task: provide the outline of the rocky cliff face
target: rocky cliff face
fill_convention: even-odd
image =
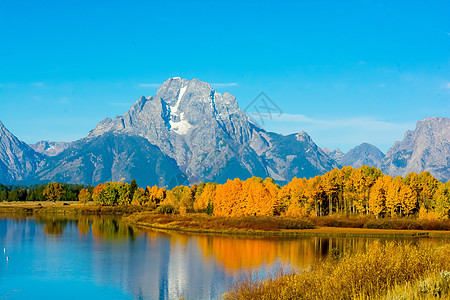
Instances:
[[[450,179],[450,119],[446,118],[432,117],[418,122],[415,130],[406,132],[403,141],[396,142],[388,151],[384,159],[382,160],[381,167],[384,172],[393,176],[404,176],[411,172],[415,172],[428,171],[439,180],[446,181]]]
[[[190,183],[199,182],[204,180],[222,182],[235,177],[246,178],[252,176],[266,177],[271,176],[281,181],[290,180],[293,176],[309,177],[324,173],[338,165],[317,147],[306,133],[286,137],[273,133],[268,133],[250,122],[246,115],[238,106],[236,98],[228,93],[221,94],[212,89],[210,85],[197,79],[189,80],[178,78],[172,78],[163,83],[154,97],[141,97],[127,113],[114,119],[106,119],[99,123],[96,128],[89,133],[88,139],[100,136],[108,132],[144,137],[152,144],[160,148],[163,153],[176,160],[178,166],[188,177]]]
[[[327,155],[334,160],[339,163],[339,159],[340,160],[344,157],[345,153],[344,153],[338,148],[337,148],[334,150],[332,150],[326,147],[322,148],[322,150],[326,155]]]
[[[0,120],[0,182],[6,184],[11,184],[24,179],[33,174],[37,169],[43,157],[26,144],[21,141],[10,132],[6,128]]]
[[[243,179],[253,176],[264,177],[269,176],[282,183],[290,180],[294,177],[312,177],[327,172],[339,165],[350,165],[358,167],[364,164],[379,167],[387,174],[404,176],[410,172],[428,171],[440,180],[446,181],[450,179],[450,118],[429,118],[418,122],[415,130],[406,133],[403,141],[395,143],[385,156],[374,146],[365,143],[344,154],[339,150],[320,149],[306,132],[286,136],[266,131],[251,122],[239,107],[236,99],[228,93],[221,94],[213,90],[209,84],[196,79],[190,80],[171,78],[160,87],[155,96],[139,98],[127,113],[113,119],[107,118],[101,122],[85,138],[78,141],[65,143],[43,142],[32,145],[36,151],[16,138],[0,123],[0,183],[30,183],[57,180],[63,182],[94,184],[99,182],[137,179],[140,185],[157,185],[169,187],[180,184],[191,184],[203,181],[224,182],[228,179],[238,177]]]
[[[53,156],[57,155],[69,147],[70,147],[71,142],[61,142],[45,141],[41,141],[34,144],[32,144],[28,145],[35,150],[37,152],[47,156]]]
[[[384,158],[384,154],[376,147],[368,143],[364,143],[350,150],[343,156],[337,159],[337,162],[342,166],[351,166],[355,168],[359,168],[363,165],[373,166],[379,168],[380,168],[381,160]]]
[[[34,177],[44,182],[53,181],[73,183],[96,184],[108,181],[123,181],[130,182],[134,177],[141,186],[152,185],[164,186],[175,185],[185,182],[186,177],[179,169],[175,161],[161,152],[159,148],[149,143],[146,139],[137,136],[119,135],[112,133],[106,133],[100,136],[89,139],[83,139],[72,143],[70,147],[56,156],[48,157],[36,173]]]
[[[42,142],[32,145],[42,156],[23,143],[24,147],[41,159],[46,158],[39,165],[28,163],[26,173],[16,169],[17,177],[6,175],[11,181],[32,182],[53,181],[93,184],[110,180],[130,180],[134,177],[142,185],[174,186],[180,184],[191,184],[203,181],[213,181],[221,183],[237,177],[244,179],[252,176],[265,177],[272,177],[280,182],[288,181],[295,177],[310,177],[325,173],[338,165],[319,148],[305,132],[286,136],[265,131],[252,123],[238,105],[236,98],[228,93],[220,94],[207,83],[197,79],[188,80],[175,77],[168,80],[159,88],[155,96],[140,97],[127,113],[113,119],[107,118],[100,122],[85,138],[75,142],[64,143]],[[15,163],[11,162],[5,169],[12,170]]]

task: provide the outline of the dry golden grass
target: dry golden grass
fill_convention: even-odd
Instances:
[[[129,216],[124,220],[138,225],[158,228],[173,229],[201,232],[230,233],[245,232],[249,233],[278,232],[282,232],[285,230],[314,228],[314,226],[309,220],[283,217],[264,217],[260,216],[256,217],[219,217],[209,216],[205,214],[192,214],[182,215],[165,214],[165,215],[150,213],[143,213]]]
[[[421,280],[439,273],[444,270],[450,270],[450,245],[438,246],[417,246],[407,243],[398,243],[392,242],[383,245],[378,243],[371,244],[366,251],[343,257],[338,259],[332,258],[313,264],[309,269],[297,274],[279,274],[265,280],[259,281],[248,279],[240,282],[224,296],[224,299],[373,299],[386,297],[387,293],[393,289],[407,284],[414,285],[419,285]],[[409,298],[397,298],[401,299],[411,299]]]
[[[146,212],[129,215],[123,219],[128,223],[141,226],[161,229],[178,230],[193,232],[234,234],[256,234],[286,236],[315,236],[338,237],[409,237],[422,235],[437,236],[450,236],[450,231],[432,231],[410,230],[381,229],[339,227],[315,227],[313,221],[309,218],[269,217],[257,216],[259,217],[216,217],[198,213],[196,214],[177,215],[169,214],[158,214],[151,212]]]
[[[315,217],[311,217],[310,219],[317,227],[333,227],[356,228],[381,229],[400,230],[450,230],[450,220],[424,219],[419,219],[414,217],[392,218],[383,218],[377,219],[373,216],[368,216],[364,215],[358,216],[332,215],[333,216]]]
[[[418,299],[422,300],[437,299],[450,299],[450,272],[446,271],[442,271],[422,278],[413,282],[407,282],[404,284],[400,284],[395,286],[384,295],[376,300],[397,300]]]
[[[83,204],[78,202],[65,202],[61,201],[53,202],[45,201],[41,202],[27,201],[22,202],[0,202],[0,214],[11,214],[11,213],[24,215],[41,214],[63,214],[61,215],[73,214],[88,215],[92,214],[119,215],[128,214],[147,210],[147,208],[139,206],[100,206],[93,203]]]

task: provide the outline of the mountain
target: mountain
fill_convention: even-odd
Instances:
[[[326,147],[322,148],[322,150],[326,155],[327,155],[334,160],[339,163],[339,161],[345,154],[338,148],[337,148],[334,150],[332,150]]]
[[[418,122],[415,130],[406,133],[403,141],[395,143],[383,159],[383,153],[370,144],[364,143],[344,154],[339,149],[333,150],[326,148],[320,149],[306,132],[284,135],[266,131],[251,121],[239,107],[236,98],[228,93],[220,94],[207,83],[197,79],[189,80],[176,77],[166,80],[154,96],[142,97],[123,115],[113,119],[107,118],[102,121],[84,138],[77,141],[60,143],[45,141],[29,146],[19,140],[0,123],[0,183],[32,183],[52,181],[92,184],[111,180],[115,181],[136,179],[140,185],[155,185],[170,187],[181,184],[190,184],[206,181],[222,182],[237,177],[244,179],[252,176],[265,177],[270,176],[282,184],[296,177],[312,177],[326,172],[341,165],[350,165],[358,167],[364,164],[381,168],[385,174],[404,176],[410,172],[428,171],[442,181],[450,180],[450,122],[448,118],[429,118]]]
[[[310,177],[322,174],[336,167],[337,163],[328,156],[315,144],[306,132],[286,136],[266,131],[253,123],[239,107],[236,98],[228,93],[220,94],[207,83],[196,79],[188,80],[175,77],[165,81],[154,96],[140,97],[127,113],[113,119],[107,118],[102,121],[84,138],[74,142],[59,143],[44,141],[31,145],[35,150],[17,140],[18,143],[36,157],[35,161],[39,163],[23,172],[16,170],[17,176],[4,175],[12,182],[29,183],[55,181],[75,183],[94,184],[111,180],[115,181],[136,179],[140,185],[156,185],[172,187],[181,184],[190,184],[206,181],[225,182],[229,179],[238,178],[245,179],[252,176],[265,177],[269,176],[282,183],[290,180],[294,177]],[[8,165],[5,169],[15,170]]]
[[[6,184],[10,184],[24,179],[33,174],[38,168],[39,164],[43,158],[43,156],[35,151],[25,143],[21,141],[16,137],[5,127],[1,121],[0,122],[0,182]]]
[[[95,185],[102,182],[111,181],[130,181],[135,177],[139,185],[157,185],[161,186],[176,185],[185,181],[186,177],[178,168],[175,161],[162,153],[159,148],[149,143],[146,139],[137,136],[119,135],[111,133],[106,133],[100,136],[89,139],[82,139],[72,143],[70,147],[55,156],[48,157],[36,173],[35,177],[43,182],[52,181],[91,184]]]
[[[379,168],[382,160],[384,158],[384,154],[376,147],[367,143],[363,143],[350,150],[342,157],[337,159],[337,162],[342,166],[351,166],[355,168],[359,168],[363,165],[373,166]]]
[[[212,89],[210,85],[197,79],[189,80],[177,77],[166,80],[154,96],[139,98],[128,112],[113,119],[107,118],[101,122],[88,135],[87,140],[109,133],[143,137],[177,162],[178,167],[187,175],[190,183],[209,181],[223,182],[230,178],[247,178],[253,176],[264,177],[271,176],[280,181],[289,181],[293,176],[308,177],[322,174],[338,165],[313,143],[311,139],[306,133],[288,136],[267,132],[251,122],[244,112],[239,107],[235,97],[225,91],[223,95]]]
[[[255,126],[253,134],[254,137],[252,147],[264,160],[268,170],[269,176],[280,182],[290,181],[294,177],[304,177],[308,178],[325,173],[337,167],[337,163],[328,156],[314,143],[309,135],[305,132],[285,136],[271,132],[267,132]]]
[[[282,184],[296,177],[312,177],[326,172],[341,165],[350,165],[358,167],[364,164],[379,167],[387,174],[404,176],[410,172],[428,171],[442,181],[450,180],[450,122],[448,118],[429,118],[418,122],[415,130],[406,133],[403,141],[396,143],[385,155],[375,147],[366,143],[359,145],[344,155],[340,150],[320,149],[305,131],[287,136],[267,131],[252,122],[239,107],[236,98],[228,93],[220,94],[207,83],[197,79],[189,80],[174,77],[164,82],[154,96],[140,97],[125,115],[104,119],[84,138],[77,141],[60,143],[45,141],[29,146],[19,140],[0,123],[0,183],[37,183],[57,180],[62,182],[94,184],[111,180],[115,181],[136,179],[140,185],[155,185],[170,187],[181,184],[190,184],[206,181],[222,182],[237,177],[244,179],[252,176],[265,177],[270,176]]]
[[[35,151],[44,155],[50,156],[54,156],[60,153],[66,149],[70,146],[71,142],[61,142],[45,141],[41,141],[34,144],[29,144],[29,146],[35,150]]]
[[[432,117],[434,118],[427,118],[422,121],[418,121],[415,130],[406,132],[403,141],[397,141],[387,152],[381,164],[382,171],[393,176],[404,176],[411,172],[429,171],[433,176],[442,181],[446,181],[450,179],[450,119],[448,118]]]

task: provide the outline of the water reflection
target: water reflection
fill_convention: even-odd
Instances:
[[[226,287],[251,271],[262,276],[275,271],[281,266],[289,268],[302,269],[309,265],[313,260],[336,252],[359,251],[374,242],[384,242],[385,240],[366,238],[259,238],[184,234],[176,232],[137,229],[126,225],[116,218],[93,216],[65,219],[48,216],[38,218],[0,219],[0,246],[6,247],[10,259],[8,263],[0,263],[0,291],[16,288],[23,288],[23,292],[14,296],[18,299],[41,298],[51,299],[59,289],[61,293],[72,290],[67,299],[85,297],[88,290],[90,297],[105,298],[109,291],[115,299],[176,299],[182,296],[188,299],[207,299],[216,298],[225,292]],[[415,243],[442,242],[436,239],[410,239]],[[40,288],[42,278],[51,284],[51,288],[45,289]],[[81,284],[83,289],[76,288]]]

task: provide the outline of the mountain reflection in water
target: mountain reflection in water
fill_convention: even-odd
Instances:
[[[366,238],[320,238],[316,237],[286,238],[189,234],[170,231],[143,230],[126,225],[117,218],[94,216],[67,218],[47,216],[32,218],[0,218],[0,246],[6,249],[10,260],[0,263],[0,297],[4,297],[12,289],[22,289],[21,293],[14,293],[16,299],[40,298],[57,299],[64,293],[66,299],[90,298],[139,299],[177,299],[181,297],[188,299],[208,299],[220,297],[235,281],[251,273],[258,277],[262,277],[281,268],[300,270],[306,267],[314,260],[329,255],[363,250],[369,243],[385,241],[380,239]],[[434,239],[410,239],[415,243],[441,242]]]

